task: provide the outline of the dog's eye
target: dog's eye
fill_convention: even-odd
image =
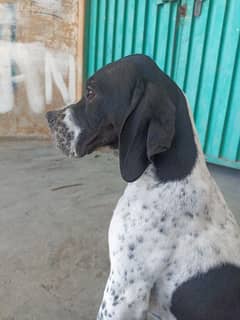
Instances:
[[[88,87],[87,88],[86,94],[87,98],[91,98],[94,97],[95,94],[92,88]]]

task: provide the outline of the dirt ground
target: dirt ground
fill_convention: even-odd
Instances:
[[[117,158],[111,154],[96,153],[79,160],[71,160],[64,157],[47,141],[32,141],[0,140],[0,175],[1,179],[0,196],[0,320],[95,320],[108,272],[109,266],[107,243],[107,231],[113,209],[124,188],[125,184],[120,177]],[[240,171],[214,166],[210,166],[211,171],[221,188],[230,207],[240,220]]]

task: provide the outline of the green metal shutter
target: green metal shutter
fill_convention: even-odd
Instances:
[[[118,59],[124,56],[136,53],[144,53],[154,58],[157,62],[165,71],[170,70],[172,62],[172,57],[175,29],[175,23],[177,11],[177,2],[170,5],[158,5],[156,0],[88,0],[86,24],[87,23],[88,34],[86,38],[86,49],[85,53],[86,61],[86,74],[88,78],[91,75],[98,69],[105,64]]]
[[[205,0],[201,1],[195,0],[176,1],[158,0],[89,0],[87,11],[87,31],[85,51],[86,71],[87,78],[103,65],[127,55],[135,53],[143,53],[151,56],[162,69],[171,76],[186,93],[190,102],[201,143],[208,161],[240,169],[240,14],[240,0]],[[200,16],[195,16],[198,2],[201,6],[201,12]]]

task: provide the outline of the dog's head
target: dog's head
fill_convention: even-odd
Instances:
[[[47,117],[50,128],[56,140],[57,147],[63,151],[67,156],[81,157],[92,152],[102,146],[108,146],[119,149],[121,175],[127,181],[134,181],[141,175],[148,165],[157,155],[162,154],[171,148],[175,134],[175,124],[176,102],[178,91],[176,86],[157,66],[150,58],[142,55],[133,55],[110,64],[97,71],[92,77],[87,80],[83,97],[78,103],[70,105],[61,110],[48,112]]]

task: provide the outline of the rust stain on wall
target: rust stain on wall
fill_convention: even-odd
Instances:
[[[0,66],[0,136],[49,136],[44,115],[47,110],[61,107],[77,99],[76,90],[78,75],[78,42],[83,40],[79,38],[79,7],[79,0],[36,0],[6,1],[0,0],[0,53],[1,57]]]

